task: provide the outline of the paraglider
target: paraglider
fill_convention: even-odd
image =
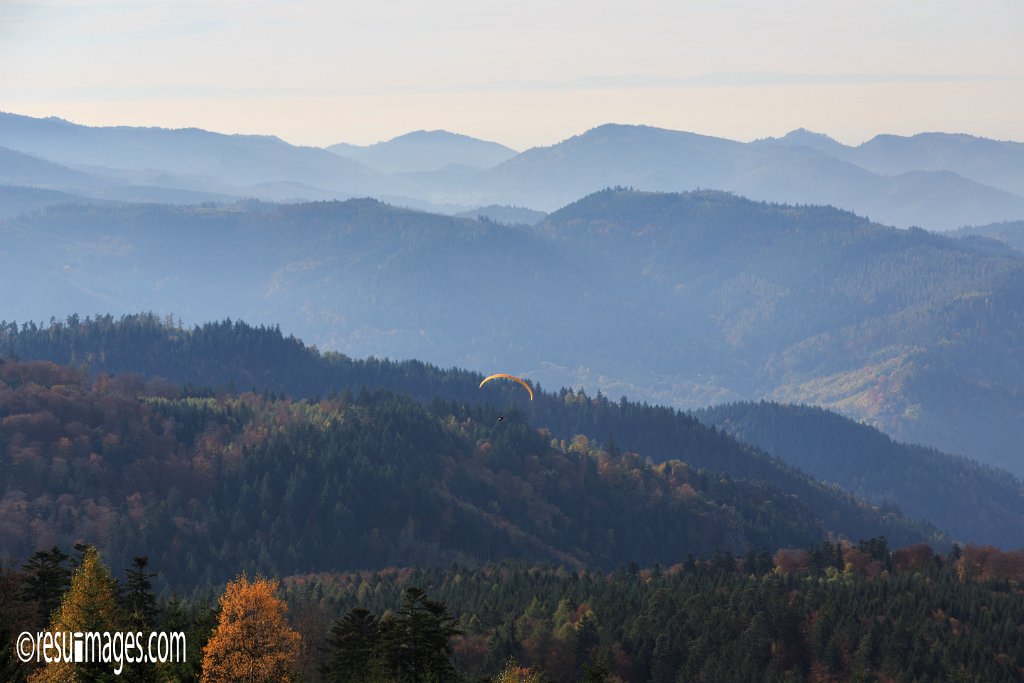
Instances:
[[[498,373],[489,376],[483,379],[479,386],[481,388],[490,381],[499,378],[509,379],[518,383],[528,391],[531,402],[533,400],[534,396],[532,389],[524,380],[514,375],[503,373]]]

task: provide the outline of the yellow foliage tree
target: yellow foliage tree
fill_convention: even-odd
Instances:
[[[228,584],[220,601],[220,617],[212,635],[204,650],[202,681],[206,683],[260,683],[292,680],[300,645],[300,635],[286,622],[287,603],[277,595],[279,586],[278,581],[255,577],[251,583],[244,574]]]
[[[109,570],[102,562],[96,549],[90,546],[85,550],[81,564],[73,575],[70,587],[63,597],[60,608],[55,615],[49,630],[54,633],[83,632],[114,632],[122,629],[123,620],[118,601],[116,584]],[[53,661],[29,677],[30,683],[71,683],[82,680],[102,680],[108,676],[113,679],[113,664],[60,662]]]
[[[542,683],[544,679],[540,673],[530,668],[521,667],[515,659],[510,659],[506,664],[503,670],[493,679],[495,683]]]

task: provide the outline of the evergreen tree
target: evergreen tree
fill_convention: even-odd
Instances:
[[[606,659],[595,654],[583,664],[581,671],[581,683],[611,683],[613,679],[611,677]]]
[[[130,630],[146,634],[154,631],[159,612],[150,580],[158,574],[145,571],[149,560],[143,555],[133,558],[132,564],[126,571],[126,584],[123,602],[127,624]],[[141,683],[146,683],[159,680],[158,667],[149,662],[134,662],[125,665],[125,679]]]
[[[172,597],[166,604],[163,610],[163,618],[159,629],[169,632],[185,632],[187,650],[184,662],[175,662],[165,663],[161,668],[160,674],[167,681],[199,681],[202,675],[203,652],[218,622],[217,615],[205,599],[197,605],[188,605]]]
[[[16,655],[17,638],[22,631],[33,628],[30,625],[34,617],[34,606],[22,600],[23,593],[18,589],[23,580],[22,575],[14,569],[6,567],[0,560],[0,681],[23,681],[29,665],[22,662]]]
[[[451,616],[444,602],[431,600],[422,589],[411,587],[406,590],[404,601],[398,617],[390,631],[391,644],[390,651],[392,665],[403,679],[416,683],[429,680],[439,683],[458,680],[451,659],[450,639],[462,633],[458,626],[458,620]]]
[[[21,571],[23,579],[21,590],[21,600],[35,607],[36,628],[41,628],[48,624],[53,614],[60,605],[62,597],[69,587],[72,573],[68,563],[70,557],[55,546],[48,550],[37,551],[24,564]]]
[[[659,633],[656,639],[651,661],[651,683],[672,683],[675,679],[675,674],[671,652],[672,649],[668,637],[665,633]]]
[[[380,673],[381,661],[381,635],[378,620],[367,608],[355,607],[333,626],[327,641],[328,649],[328,660],[321,669],[327,680],[333,683],[357,683],[371,679]]]
[[[126,570],[126,589],[124,597],[125,609],[129,624],[133,629],[143,631],[152,630],[158,614],[158,610],[152,590],[151,578],[157,577],[157,573],[147,572],[148,560],[146,556],[134,557],[131,567]]]

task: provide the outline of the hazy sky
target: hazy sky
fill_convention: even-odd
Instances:
[[[365,144],[416,129],[442,128],[502,142],[517,148],[553,143],[604,122],[642,123],[748,140],[804,126],[855,143],[881,132],[954,131],[1024,141],[1024,0],[828,0],[604,1],[382,0],[356,3],[345,0],[209,0],[202,2],[56,0],[48,2],[0,2],[0,110],[38,116],[55,115],[85,124],[192,126],[226,132],[271,133],[294,143],[322,145],[343,141]]]

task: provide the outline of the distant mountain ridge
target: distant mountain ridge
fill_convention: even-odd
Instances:
[[[85,205],[104,201],[63,192],[35,187],[11,186],[0,184],[0,220],[12,218],[24,213],[29,213],[60,205]]]
[[[934,132],[919,133],[911,136],[880,134],[857,146],[844,145],[823,134],[797,128],[781,138],[769,138],[758,142],[764,143],[806,146],[855,164],[873,172],[889,175],[895,175],[912,171],[946,171],[1024,197],[1024,143],[1020,142],[995,140],[971,135]]]
[[[549,211],[607,186],[624,186],[651,191],[675,191],[705,188],[731,191],[755,200],[830,205],[865,215],[886,224],[951,229],[972,221],[973,216],[993,216],[992,221],[1024,216],[1024,197],[962,177],[949,170],[915,169],[895,175],[882,175],[827,153],[801,145],[747,144],[720,138],[650,127],[606,124],[550,147],[531,149],[484,173],[475,188],[477,201],[507,201]]]
[[[535,225],[545,218],[547,214],[522,207],[492,205],[475,208],[455,215],[459,217],[470,218],[483,218],[508,225]]]
[[[491,167],[514,156],[516,151],[503,145],[441,130],[428,131],[420,130],[367,146],[361,146],[341,143],[327,147],[327,151],[356,160],[376,170],[389,173],[399,173],[437,171],[451,165],[472,167],[481,169]]]
[[[308,185],[314,193],[328,191],[334,196],[347,197],[376,191],[376,172],[354,161],[342,158],[318,148],[296,147],[270,136],[227,135],[196,129],[178,129],[82,126],[58,119],[37,119],[0,112],[0,145],[57,164],[73,168],[95,177],[107,177],[106,185],[115,185],[111,178],[120,178],[122,185],[149,185],[154,172],[165,174],[162,181],[164,187],[222,194],[258,196],[260,184],[297,183]],[[10,178],[7,184],[35,184],[26,182],[16,183]],[[77,185],[64,183],[62,187],[73,188]]]
[[[966,226],[955,231],[951,234],[964,237],[982,237],[1000,241],[1016,251],[1024,253],[1024,220],[1020,221],[1010,221],[978,226]]]
[[[10,186],[26,186],[44,189],[79,186],[95,189],[101,189],[112,184],[101,179],[21,152],[0,146],[0,183]]]
[[[58,185],[42,185],[32,173],[9,173],[3,181],[98,197],[97,184],[104,187],[103,198],[179,203],[254,198],[270,201],[305,201],[371,196],[399,205],[456,213],[474,206],[513,205],[548,212],[609,186],[627,186],[646,191],[677,191],[707,188],[729,191],[758,200],[833,205],[886,224],[942,229],[1024,219],[1024,144],[944,134],[924,134],[910,138],[882,136],[853,149],[819,134],[798,130],[782,138],[747,143],[648,126],[606,124],[548,147],[538,147],[519,153],[501,145],[443,131],[418,131],[370,146],[335,145],[328,149],[294,146],[271,136],[227,135],[198,130],[118,127],[92,128],[56,119],[40,119],[0,113],[0,145],[87,176],[66,178]]]

